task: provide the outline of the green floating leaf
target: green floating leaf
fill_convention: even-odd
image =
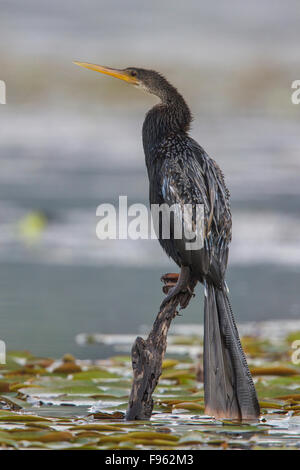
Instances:
[[[0,421],[11,422],[11,421],[18,422],[27,423],[25,422],[40,421],[50,421],[48,418],[44,418],[39,416],[26,414],[16,413],[5,411],[0,410]]]
[[[99,391],[99,387],[92,382],[88,381],[76,381],[64,379],[60,379],[54,376],[51,380],[44,380],[40,379],[34,382],[33,387],[27,387],[19,389],[19,392],[25,395],[34,396],[40,396],[44,395],[51,396],[57,396],[62,394],[79,395],[83,395],[88,396],[97,394]]]
[[[165,359],[162,364],[162,369],[167,369],[172,368],[180,363],[179,362],[178,360],[170,359]]]
[[[261,408],[274,409],[282,409],[284,402],[282,401],[283,402],[276,401],[278,402],[272,401],[259,401],[259,404]]]
[[[46,443],[52,442],[56,442],[69,441],[73,439],[73,434],[69,432],[63,431],[42,431],[38,432],[38,431],[33,432],[29,430],[27,431],[16,432],[10,433],[14,440],[25,441],[30,441]]]
[[[185,379],[191,379],[195,380],[195,373],[187,370],[173,369],[171,370],[163,371],[162,376],[161,374],[161,379],[167,379],[172,380],[172,379],[180,381],[180,380]]]
[[[249,423],[226,420],[217,420],[204,416],[204,389],[196,385],[194,364],[189,357],[179,359],[170,356],[163,362],[163,374],[154,394],[155,410],[150,421],[124,421],[132,375],[131,361],[128,356],[118,356],[89,365],[70,356],[64,356],[62,365],[69,364],[64,371],[54,368],[53,359],[35,357],[25,351],[8,356],[8,363],[1,367],[2,377],[0,381],[0,404],[4,409],[0,410],[0,448],[23,449],[66,449],[70,450],[137,449],[241,449],[285,447],[293,448],[300,432],[300,377],[297,369],[286,362],[290,349],[285,340],[273,344],[270,339],[247,338],[243,341],[252,357],[259,360],[258,374],[255,381],[264,417],[261,422]],[[190,340],[185,341],[194,347],[194,339]],[[100,411],[91,413],[90,406]],[[16,411],[24,408],[26,412]],[[189,351],[189,344],[184,348]]]
[[[77,426],[73,426],[69,428],[71,431],[80,430],[84,430],[103,431],[122,431],[122,428],[116,426],[104,424],[88,423],[90,424],[78,424]]]
[[[179,444],[201,444],[205,443],[206,439],[204,433],[203,433],[199,431],[190,431],[187,433],[183,434],[179,441]]]
[[[268,376],[266,375],[277,376],[290,376],[294,375],[299,376],[299,370],[293,369],[295,368],[280,366],[272,366],[268,367],[255,367],[250,368],[251,374],[254,376],[263,375]]]
[[[125,415],[125,413],[118,411],[114,411],[116,412],[107,413],[109,412],[99,412],[95,413],[92,415],[94,419],[108,419],[112,420],[119,419],[124,419]]]
[[[120,376],[114,373],[108,371],[104,369],[88,369],[90,370],[74,373],[73,376],[73,380],[86,380],[101,379],[116,378],[120,378]]]
[[[155,439],[163,440],[176,442],[179,441],[179,437],[176,435],[170,433],[158,432],[152,431],[154,432],[146,431],[134,431],[136,432],[131,432],[126,435],[131,439],[139,438],[152,440]]]
[[[293,400],[298,403],[300,403],[300,394],[291,394],[282,396],[275,397],[279,400]]]
[[[174,410],[175,409],[184,409],[189,410],[204,411],[204,405],[194,402],[180,402],[173,405]]]

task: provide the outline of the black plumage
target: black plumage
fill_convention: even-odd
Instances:
[[[228,297],[225,279],[232,225],[229,196],[222,172],[214,160],[210,158],[200,145],[188,135],[192,115],[182,96],[162,76],[151,71],[140,71],[138,76],[148,75],[147,89],[161,98],[161,102],[147,113],[143,127],[143,142],[150,187],[150,204],[163,204],[184,206],[186,204],[204,204],[204,247],[200,250],[186,250],[184,240],[172,238],[164,239],[159,231],[158,236],[161,246],[180,268],[184,266],[189,268],[191,276],[205,285],[204,383],[206,412],[219,417],[242,418],[256,418],[259,414],[259,407],[254,386],[242,348]]]
[[[143,126],[143,144],[149,180],[150,205],[176,205],[177,209],[172,217],[171,235],[168,239],[163,237],[160,225],[157,231],[159,242],[165,251],[182,270],[176,285],[168,294],[164,302],[180,291],[191,280],[199,281],[204,285],[205,293],[204,318],[204,388],[206,413],[217,417],[242,418],[258,418],[260,411],[255,389],[239,337],[229,300],[225,280],[232,225],[229,196],[222,172],[216,163],[188,133],[192,117],[186,102],[176,89],[160,74],[155,71],[132,67],[122,70],[86,63],[76,63],[81,66],[122,79],[158,97],[161,101],[147,113]],[[191,225],[197,232],[199,223],[195,209],[196,205],[204,205],[203,246],[196,250],[187,249],[185,236],[175,238],[175,223],[184,224],[183,207],[188,204],[191,208]]]

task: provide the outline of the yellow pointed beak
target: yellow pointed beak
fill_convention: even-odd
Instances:
[[[115,69],[94,64],[83,62],[73,61],[74,64],[88,69],[108,75],[118,78],[132,84],[138,84],[138,80],[134,77],[130,75],[130,73],[125,70]]]

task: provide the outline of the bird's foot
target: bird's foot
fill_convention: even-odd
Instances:
[[[160,307],[160,312],[164,308],[169,301],[177,295],[182,294],[182,298],[180,300],[180,304],[181,308],[185,308],[189,302],[190,298],[194,296],[193,289],[189,286],[190,278],[190,269],[182,265],[180,274],[174,273],[168,273],[161,277],[161,281],[164,282],[163,291],[166,295],[167,294]]]
[[[179,277],[179,274],[177,273],[167,273],[163,275],[160,280],[164,283],[163,288],[162,286],[163,293],[167,295],[171,288],[175,287]]]

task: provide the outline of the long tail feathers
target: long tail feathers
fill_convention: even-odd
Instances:
[[[243,419],[253,419],[259,416],[260,410],[254,385],[240,341],[232,311],[227,294],[225,284],[221,290],[210,284],[206,284],[206,290],[204,316],[204,377],[205,413],[220,418]]]

